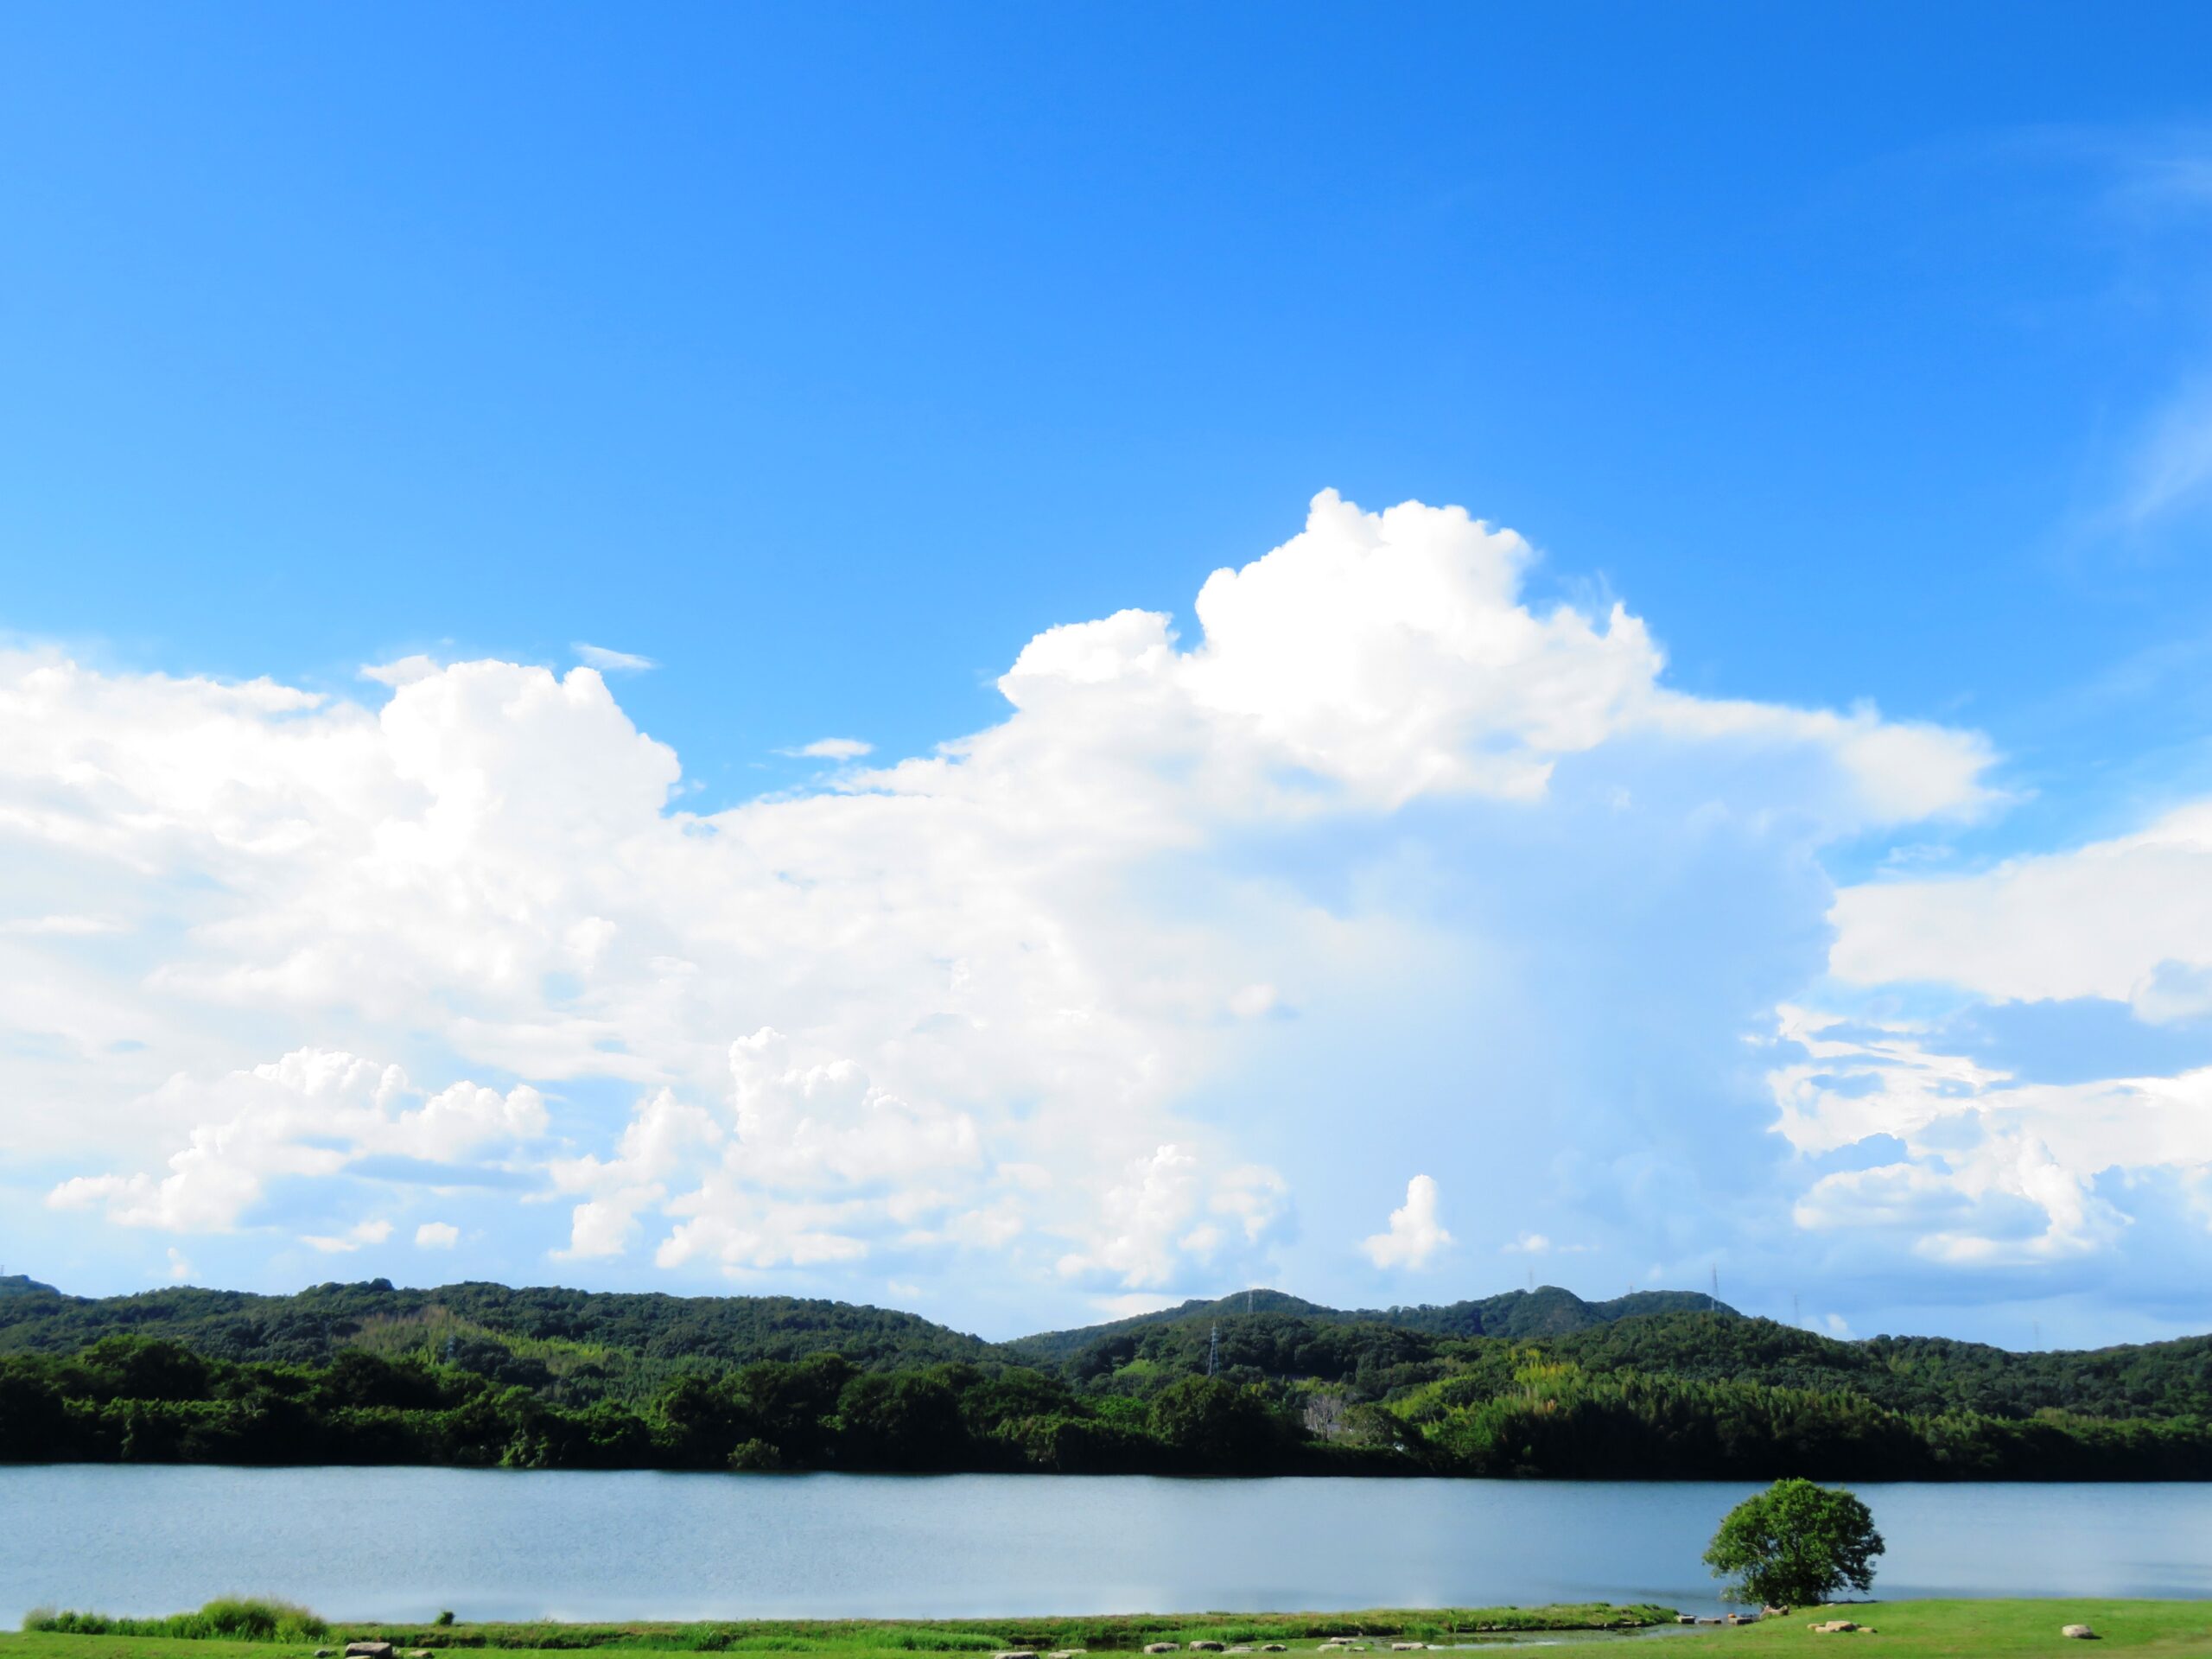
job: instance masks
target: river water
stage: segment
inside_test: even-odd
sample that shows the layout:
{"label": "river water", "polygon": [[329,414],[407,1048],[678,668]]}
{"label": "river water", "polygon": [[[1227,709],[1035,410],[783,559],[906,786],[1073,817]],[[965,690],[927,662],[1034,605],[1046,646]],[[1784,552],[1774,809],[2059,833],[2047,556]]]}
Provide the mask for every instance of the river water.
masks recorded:
{"label": "river water", "polygon": [[[754,1476],[386,1469],[48,1465],[0,1467],[0,1627],[39,1605],[141,1615],[178,1611],[226,1592],[282,1595],[336,1618],[423,1618],[450,1607],[463,1619],[783,1616],[944,1617],[1151,1611],[1288,1610],[1650,1599],[1698,1611],[1718,1606],[1699,1555],[1723,1514],[1752,1487],[1719,1483],[1572,1483],[1371,1479],[1178,1480],[1147,1478]],[[1858,1486],[1889,1542],[1876,1594],[2212,1597],[2212,1485],[1867,1485]]]}

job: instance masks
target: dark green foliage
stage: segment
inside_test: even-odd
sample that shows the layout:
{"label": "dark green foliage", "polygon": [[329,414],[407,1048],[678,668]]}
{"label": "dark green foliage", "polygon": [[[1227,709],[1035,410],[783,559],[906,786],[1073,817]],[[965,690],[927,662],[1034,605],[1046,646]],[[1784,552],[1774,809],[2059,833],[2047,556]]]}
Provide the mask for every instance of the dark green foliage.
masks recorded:
{"label": "dark green foliage", "polygon": [[1254,1385],[1239,1386],[1211,1377],[1189,1376],[1170,1384],[1151,1398],[1149,1414],[1151,1428],[1158,1439],[1175,1450],[1191,1467],[1217,1472],[1262,1473],[1276,1466],[1292,1449],[1286,1427],[1262,1389]]}
{"label": "dark green foliage", "polygon": [[1226,1338],[1232,1330],[1290,1332],[1311,1342],[1325,1327],[1352,1325],[1442,1338],[1501,1337],[1519,1338],[1564,1334],[1629,1318],[1676,1312],[1713,1311],[1736,1318],[1735,1311],[1700,1293],[1643,1292],[1593,1304],[1555,1286],[1512,1292],[1481,1300],[1376,1310],[1337,1310],[1272,1290],[1256,1289],[1213,1301],[1192,1300],[1171,1308],[1101,1325],[1033,1335],[1006,1344],[1010,1352],[1029,1363],[1071,1363],[1090,1350],[1135,1355],[1147,1334],[1172,1327],[1174,1346],[1203,1345],[1212,1325],[1221,1324]]}
{"label": "dark green foliage", "polygon": [[1847,1587],[1865,1593],[1872,1586],[1874,1560],[1885,1546],[1866,1505],[1847,1491],[1823,1488],[1803,1479],[1786,1478],[1738,1504],[1725,1519],[1703,1558],[1717,1576],[1731,1580],[1723,1594],[1729,1599],[1786,1606],[1821,1605]]}
{"label": "dark green foliage", "polygon": [[992,1355],[990,1345],[905,1312],[784,1297],[697,1298],[465,1283],[424,1290],[395,1288],[387,1281],[321,1285],[287,1297],[181,1287],[100,1300],[67,1297],[20,1276],[0,1283],[0,1353],[74,1353],[110,1334],[164,1337],[212,1361],[325,1367],[352,1348],[411,1354],[487,1376],[492,1381],[575,1397],[645,1397],[688,1369],[715,1370],[763,1360],[791,1361],[835,1351],[858,1370],[898,1370]]}
{"label": "dark green foliage", "polygon": [[[459,1367],[347,1351],[327,1368],[235,1364],[202,1359],[175,1344],[148,1337],[108,1337],[78,1357],[0,1357],[0,1461],[65,1461],[409,1464],[544,1468],[972,1470],[976,1469],[1210,1472],[1298,1464],[1302,1451],[1287,1415],[1262,1391],[1195,1379],[1162,1392],[1157,1427],[1138,1402],[1081,1402],[1055,1378],[996,1365],[950,1364],[897,1372],[859,1371],[835,1354],[682,1376],[639,1407],[607,1398],[570,1407]],[[179,1398],[185,1379],[196,1379],[198,1398]],[[153,1391],[142,1398],[128,1393],[134,1378]]]}
{"label": "dark green foliage", "polygon": [[394,1463],[556,1468],[987,1470],[1176,1473],[1391,1472],[1558,1478],[2212,1478],[2212,1338],[2074,1354],[2026,1354],[1933,1339],[1830,1340],[1665,1292],[1590,1304],[1552,1288],[1441,1306],[1345,1313],[1266,1291],[1129,1321],[994,1347],[902,1313],[784,1300],[607,1296],[467,1285],[412,1293],[376,1281],[267,1299],[183,1290],[88,1303],[16,1281],[0,1301],[0,1460]]}

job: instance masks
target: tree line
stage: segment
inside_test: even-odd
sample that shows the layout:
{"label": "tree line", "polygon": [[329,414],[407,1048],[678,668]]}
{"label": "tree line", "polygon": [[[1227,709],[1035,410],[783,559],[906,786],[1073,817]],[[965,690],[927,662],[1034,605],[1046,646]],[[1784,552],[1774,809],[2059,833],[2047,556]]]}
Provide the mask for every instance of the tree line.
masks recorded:
{"label": "tree line", "polygon": [[[816,1469],[1237,1474],[1341,1472],[1589,1478],[2196,1479],[2212,1478],[2212,1423],[2194,1410],[2154,1415],[2127,1391],[2186,1400],[2188,1353],[2163,1380],[2123,1364],[2107,1381],[2133,1414],[2097,1416],[2051,1405],[1993,1412],[1959,1405],[1920,1372],[1942,1373],[1941,1354],[1890,1354],[1866,1377],[1806,1369],[1796,1338],[1782,1328],[1679,1313],[1535,1343],[1477,1338],[1408,1360],[1402,1331],[1368,1346],[1319,1338],[1287,1351],[1304,1374],[1268,1373],[1255,1362],[1306,1338],[1256,1329],[1237,1366],[1212,1377],[1180,1364],[1170,1336],[1141,1335],[1125,1356],[1122,1332],[1056,1371],[989,1358],[864,1368],[836,1353],[685,1370],[632,1397],[564,1397],[556,1380],[505,1376],[500,1362],[529,1359],[484,1336],[422,1343],[394,1355],[345,1347],[324,1364],[227,1360],[161,1336],[106,1336],[74,1352],[0,1355],[0,1460],[411,1464],[521,1468]],[[1694,1374],[1625,1363],[1675,1351],[1699,1361]],[[1909,1409],[1878,1398],[1880,1385],[1936,1405]]]}

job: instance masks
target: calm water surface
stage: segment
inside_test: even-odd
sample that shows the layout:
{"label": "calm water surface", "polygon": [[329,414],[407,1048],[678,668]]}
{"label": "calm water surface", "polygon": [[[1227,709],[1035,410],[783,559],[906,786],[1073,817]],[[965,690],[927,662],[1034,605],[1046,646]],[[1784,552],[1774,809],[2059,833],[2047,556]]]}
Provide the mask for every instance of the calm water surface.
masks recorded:
{"label": "calm water surface", "polygon": [[[225,1592],[283,1594],[335,1618],[423,1618],[448,1606],[465,1619],[830,1616],[949,1616],[1220,1609],[1313,1609],[1646,1599],[1709,1611],[1713,1584],[1696,1558],[1723,1513],[1752,1488],[1742,1484],[1321,1479],[1187,1481],[1137,1478],[781,1476],[63,1465],[0,1468],[0,1627],[40,1604],[145,1615],[178,1611]],[[2212,1596],[2212,1485],[1860,1485],[1890,1545],[1877,1586],[1885,1594]]]}

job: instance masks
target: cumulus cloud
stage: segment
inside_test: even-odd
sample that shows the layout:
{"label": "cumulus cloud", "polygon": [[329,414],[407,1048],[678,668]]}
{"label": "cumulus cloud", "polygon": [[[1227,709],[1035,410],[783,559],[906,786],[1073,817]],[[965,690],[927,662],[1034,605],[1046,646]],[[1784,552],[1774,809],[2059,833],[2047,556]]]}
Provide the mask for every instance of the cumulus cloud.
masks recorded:
{"label": "cumulus cloud", "polygon": [[1452,1236],[1440,1224],[1438,1214],[1439,1194],[1437,1183],[1429,1175],[1419,1174],[1408,1180],[1404,1204],[1390,1212],[1387,1230],[1363,1239],[1361,1249],[1377,1268],[1424,1268],[1439,1251],[1453,1243]]}
{"label": "cumulus cloud", "polygon": [[[436,1163],[528,1140],[543,1132],[547,1121],[543,1097],[527,1084],[501,1091],[463,1081],[427,1096],[411,1086],[404,1071],[338,1052],[301,1050],[202,1086],[180,1076],[147,1103],[165,1117],[199,1119],[161,1175],[144,1171],[72,1177],[50,1191],[47,1203],[55,1209],[99,1207],[118,1224],[182,1232],[222,1232],[236,1228],[277,1178],[332,1178],[377,1154]],[[349,1249],[383,1239],[356,1230],[308,1240],[320,1249]]]}
{"label": "cumulus cloud", "polygon": [[1169,1283],[1186,1257],[1209,1266],[1225,1252],[1259,1242],[1279,1217],[1286,1192],[1280,1175],[1263,1166],[1244,1166],[1211,1174],[1198,1153],[1190,1146],[1170,1142],[1127,1164],[1101,1203],[1102,1226],[1087,1249],[1065,1254],[1057,1263],[1061,1274],[1078,1278],[1107,1275],[1130,1287],[1155,1287]]}
{"label": "cumulus cloud", "polygon": [[415,1230],[414,1241],[417,1249],[452,1249],[459,1243],[460,1232],[458,1227],[448,1223],[434,1221],[423,1223]]}
{"label": "cumulus cloud", "polygon": [[166,1252],[168,1275],[172,1281],[181,1283],[188,1282],[195,1271],[192,1263],[175,1247],[169,1247]]}
{"label": "cumulus cloud", "polygon": [[[1569,1198],[1669,1230],[1687,1208],[1651,1196],[1760,1156],[1758,1077],[1734,1077],[1745,1029],[1813,969],[1827,890],[1811,854],[1834,836],[1990,809],[1989,749],[1975,734],[1879,716],[1692,697],[1665,684],[1663,653],[1637,616],[1528,601],[1529,543],[1459,511],[1410,504],[1370,514],[1325,492],[1289,542],[1203,585],[1188,641],[1163,613],[1134,610],[1039,633],[1000,679],[1007,717],[932,751],[708,815],[683,810],[678,758],[631,722],[600,669],[414,658],[373,671],[378,707],[273,683],[99,673],[52,651],[0,654],[0,827],[34,913],[113,917],[98,952],[41,933],[0,933],[0,974],[27,1041],[5,1063],[29,1156],[79,1170],[48,1201],[127,1225],[194,1233],[283,1224],[302,1194],[353,1195],[308,1236],[344,1242],[378,1210],[364,1182],[436,1186],[483,1163],[565,1210],[564,1256],[736,1274],[951,1271],[1100,1296],[1166,1294],[1266,1270],[1300,1240],[1305,1207],[1329,1204],[1345,1098],[1377,1099],[1386,1070],[1469,1033],[1462,1075],[1360,1109],[1362,1160],[1420,1159],[1455,1183],[1487,1144],[1540,1158]],[[1419,1181],[1370,1258],[1417,1267],[1446,1242]],[[1719,1072],[1730,1113],[1717,1132],[1643,1103],[1654,1074],[1703,1090]],[[1604,1010],[1629,993],[1649,999],[1647,1046],[1605,1071]],[[807,745],[817,759],[861,760],[857,739]]]}

